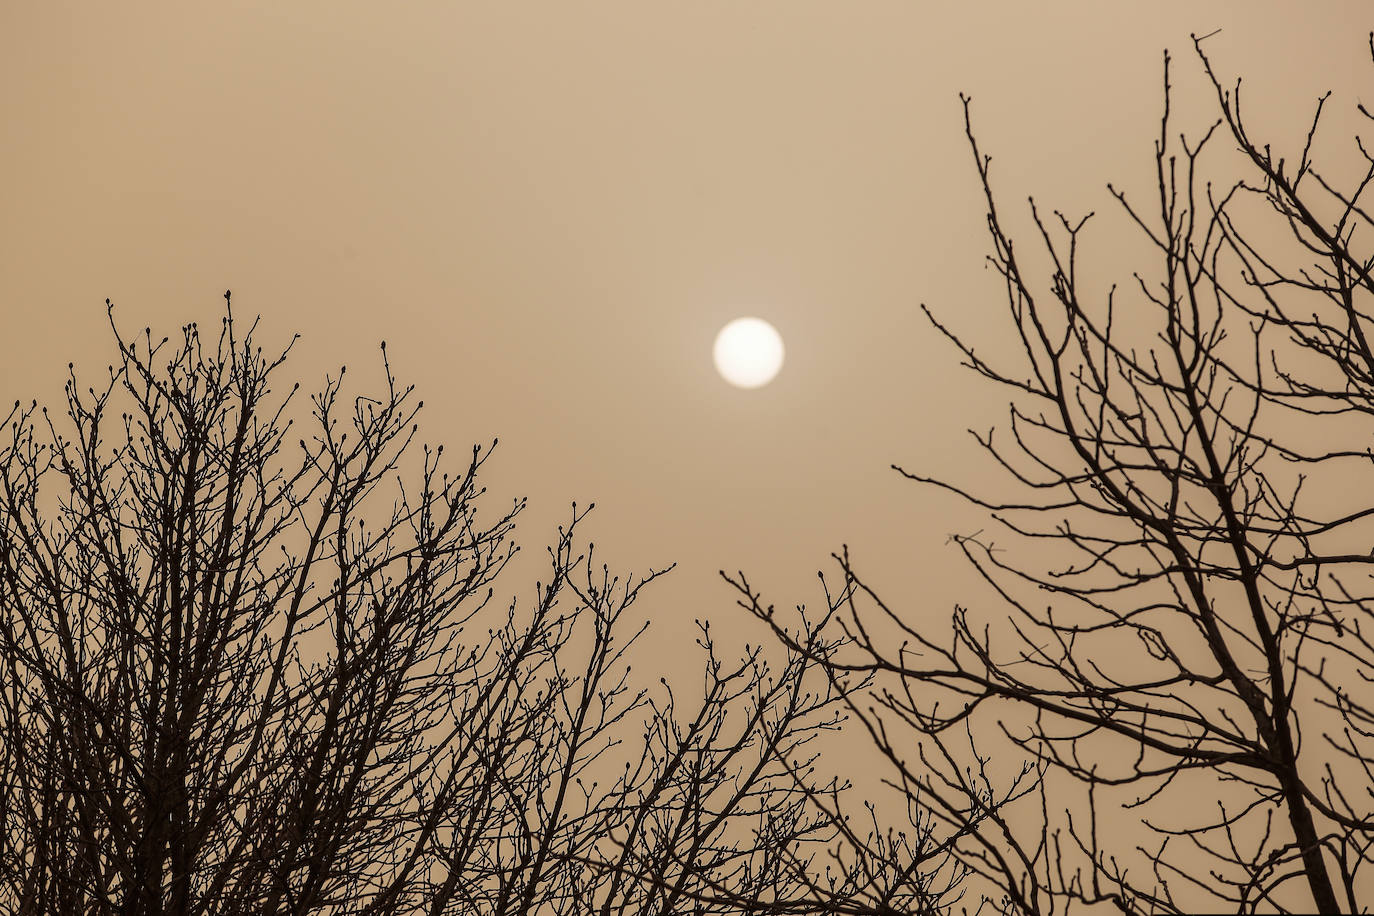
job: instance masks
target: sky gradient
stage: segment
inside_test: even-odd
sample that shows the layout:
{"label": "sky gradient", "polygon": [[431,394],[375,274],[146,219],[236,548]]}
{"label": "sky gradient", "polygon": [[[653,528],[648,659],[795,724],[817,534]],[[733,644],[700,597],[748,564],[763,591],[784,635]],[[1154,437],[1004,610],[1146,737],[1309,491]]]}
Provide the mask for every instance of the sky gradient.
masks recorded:
{"label": "sky gradient", "polygon": [[[0,328],[0,392],[55,403],[68,360],[95,376],[112,358],[103,300],[127,329],[216,323],[228,287],[240,317],[261,313],[271,336],[304,335],[289,372],[309,389],[340,363],[375,383],[383,338],[400,377],[420,387],[426,439],[459,449],[500,436],[487,480],[495,501],[532,498],[520,539],[532,548],[546,542],[570,500],[598,502],[589,530],[614,567],[681,564],[647,602],[659,646],[672,646],[698,616],[738,620],[717,568],[744,569],[780,604],[815,599],[814,573],[842,543],[911,614],[943,618],[971,586],[946,536],[979,526],[951,500],[900,481],[890,463],[946,475],[982,473],[984,460],[963,430],[1000,422],[1005,399],[973,382],[919,313],[919,303],[996,343],[1003,306],[996,277],[984,268],[983,207],[963,131],[959,91],[973,95],[975,124],[1005,199],[1100,213],[1096,236],[1107,282],[1114,240],[1129,233],[1104,188],[1108,180],[1148,192],[1160,106],[1161,52],[1173,49],[1184,127],[1209,103],[1188,35],[1224,29],[1208,46],[1221,73],[1245,76],[1256,123],[1296,141],[1316,94],[1333,88],[1336,122],[1366,93],[1368,17],[1357,3],[785,2],[67,4],[14,2],[0,7]],[[775,383],[751,392],[728,387],[711,367],[711,342],[722,324],[744,314],[765,317],[784,335],[788,361]]]}

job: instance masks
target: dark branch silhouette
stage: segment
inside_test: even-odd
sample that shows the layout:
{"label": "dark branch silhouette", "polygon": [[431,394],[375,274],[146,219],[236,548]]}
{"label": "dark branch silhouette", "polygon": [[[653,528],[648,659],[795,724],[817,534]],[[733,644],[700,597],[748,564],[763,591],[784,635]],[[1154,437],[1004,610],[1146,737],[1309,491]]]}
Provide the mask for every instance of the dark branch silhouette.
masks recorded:
{"label": "dark branch silhouette", "polygon": [[525,603],[498,600],[494,585],[517,551],[510,538],[521,503],[487,517],[479,513],[479,474],[491,450],[477,447],[459,464],[417,439],[420,402],[394,379],[383,345],[384,384],[372,397],[347,393],[342,370],[304,404],[298,386],[278,390],[285,351],[264,351],[228,312],[214,337],[189,324],[177,340],[123,336],[110,318],[120,357],[96,388],[68,378],[64,416],[18,403],[8,415],[0,462],[0,908],[15,914],[868,914],[942,910],[958,899],[962,871],[948,850],[918,830],[887,831],[847,818],[849,787],[817,773],[816,747],[839,727],[844,705],[813,661],[831,651],[817,634],[799,634],[802,651],[721,653],[707,624],[700,624],[701,679],[686,696],[631,669],[641,625],[628,615],[657,573],[616,577],[576,537],[587,510],[577,508],[548,551],[548,572]]}
{"label": "dark branch silhouette", "polygon": [[[1005,475],[1004,483],[967,485],[902,471],[910,479],[953,492],[987,513],[993,528],[953,539],[994,596],[984,612],[960,606],[945,637],[880,599],[845,553],[838,557],[841,578],[813,630],[839,632],[836,653],[814,656],[889,764],[892,782],[924,797],[966,864],[994,887],[989,900],[1007,911],[1047,913],[1090,903],[1131,912],[1366,911],[1374,897],[1374,707],[1369,700],[1374,671],[1374,450],[1374,228],[1365,199],[1374,175],[1374,157],[1357,135],[1333,149],[1321,131],[1328,97],[1280,152],[1254,134],[1242,111],[1241,83],[1226,86],[1196,38],[1197,59],[1215,97],[1217,122],[1190,138],[1173,127],[1167,55],[1163,113],[1153,159],[1156,195],[1143,200],[1109,188],[1145,256],[1121,286],[1099,287],[1082,267],[1089,220],[1044,213],[1032,200],[1030,245],[1015,242],[965,108],[966,128],[986,198],[993,267],[1005,283],[1007,319],[1020,351],[1005,359],[931,314],[970,370],[1011,393],[1006,425],[973,437]],[[1046,777],[1022,802],[970,824],[979,800],[1038,771]],[[792,652],[810,651],[741,578],[733,578],[746,608],[768,621]],[[1026,765],[996,767],[1009,746]]]}

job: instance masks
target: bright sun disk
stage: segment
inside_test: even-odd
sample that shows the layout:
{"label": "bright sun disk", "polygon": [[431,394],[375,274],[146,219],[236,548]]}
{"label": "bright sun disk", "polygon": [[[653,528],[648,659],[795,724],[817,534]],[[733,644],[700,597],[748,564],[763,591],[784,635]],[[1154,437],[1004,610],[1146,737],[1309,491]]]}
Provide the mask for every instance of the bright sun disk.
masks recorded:
{"label": "bright sun disk", "polygon": [[771,324],[759,318],[745,317],[730,321],[718,334],[714,344],[713,355],[716,368],[724,379],[731,384],[746,389],[761,387],[771,381],[780,370],[784,357],[784,348],[781,336]]}

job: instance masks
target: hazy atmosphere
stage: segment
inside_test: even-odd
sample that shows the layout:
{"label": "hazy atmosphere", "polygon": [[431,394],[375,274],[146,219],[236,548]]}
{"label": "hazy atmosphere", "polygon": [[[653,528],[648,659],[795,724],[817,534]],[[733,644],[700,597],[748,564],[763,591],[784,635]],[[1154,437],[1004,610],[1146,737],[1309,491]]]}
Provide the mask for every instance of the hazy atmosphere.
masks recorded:
{"label": "hazy atmosphere", "polygon": [[[516,497],[530,497],[514,537],[539,556],[575,502],[597,504],[583,531],[617,570],[678,565],[632,609],[651,621],[643,657],[689,684],[700,680],[684,644],[709,617],[726,644],[772,638],[717,572],[741,570],[778,607],[825,605],[815,574],[841,549],[907,622],[945,628],[953,607],[995,600],[951,539],[989,524],[956,496],[904,481],[893,468],[1001,488],[994,464],[967,433],[1005,423],[1008,393],[968,372],[920,306],[990,353],[1015,353],[1003,278],[989,266],[987,207],[964,128],[963,92],[1008,231],[1036,243],[1025,200],[1076,217],[1097,212],[1083,238],[1079,281],[1099,294],[1130,280],[1140,239],[1106,185],[1151,202],[1166,52],[1172,52],[1175,130],[1206,130],[1218,104],[1189,36],[1212,33],[1204,47],[1223,84],[1244,77],[1248,123],[1300,151],[1318,97],[1332,90],[1325,130],[1349,164],[1359,102],[1374,103],[1367,3],[837,2],[286,2],[264,3],[0,3],[0,340],[0,396],[58,404],[70,361],[85,385],[114,360],[105,300],[123,331],[173,335],[186,322],[217,328],[229,288],[236,318],[263,317],[257,340],[271,351],[300,333],[286,378],[310,390],[342,364],[359,387],[382,383],[381,341],[394,373],[424,400],[419,438],[457,451],[498,438],[479,510],[495,520]],[[713,364],[712,341],[729,320],[761,317],[779,332],[787,353],[776,379],[751,389],[727,384]],[[532,595],[534,574],[498,581],[500,601]],[[856,772],[870,773],[867,745],[852,750]]]}
{"label": "hazy atmosphere", "polygon": [[[814,573],[843,542],[889,587],[943,617],[954,599],[951,503],[898,481],[891,463],[944,473],[981,460],[964,430],[1003,418],[917,311],[921,302],[965,327],[1001,306],[957,93],[973,95],[975,122],[1009,202],[1033,193],[1048,206],[1109,214],[1108,180],[1148,187],[1165,48],[1178,56],[1177,83],[1202,91],[1188,36],[1223,28],[1210,47],[1220,67],[1245,77],[1262,116],[1287,127],[1328,87],[1351,98],[1366,60],[1360,4],[1058,3],[410,3],[290,3],[211,5],[10,4],[3,15],[3,159],[9,174],[0,224],[0,296],[11,345],[0,371],[4,392],[23,398],[57,394],[69,360],[96,373],[109,361],[104,299],[129,329],[216,322],[228,287],[241,315],[261,314],[275,334],[302,333],[296,369],[305,384],[340,364],[371,373],[383,338],[399,373],[426,399],[425,436],[455,448],[500,437],[487,484],[500,497],[530,496],[523,538],[544,540],[571,500],[596,501],[595,538],[622,567],[680,563],[653,599],[656,630],[708,613],[728,621],[733,600],[715,571],[743,567],[783,603],[812,599]],[[713,370],[710,343],[723,324],[743,314],[773,322],[787,343],[787,365],[773,384],[751,392],[728,387]]]}

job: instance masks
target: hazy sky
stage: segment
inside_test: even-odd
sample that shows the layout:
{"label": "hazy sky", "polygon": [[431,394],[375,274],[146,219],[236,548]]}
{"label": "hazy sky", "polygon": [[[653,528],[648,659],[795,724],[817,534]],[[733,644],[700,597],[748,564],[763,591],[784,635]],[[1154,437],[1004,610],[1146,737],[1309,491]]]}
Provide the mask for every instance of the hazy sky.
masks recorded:
{"label": "hazy sky", "polygon": [[[103,302],[109,296],[128,328],[217,321],[223,289],[233,288],[237,315],[263,314],[273,334],[303,333],[294,369],[308,386],[341,362],[375,380],[377,342],[385,337],[399,374],[422,390],[427,438],[459,447],[501,436],[488,481],[497,498],[532,497],[521,539],[536,547],[574,499],[599,503],[590,531],[615,565],[681,562],[650,602],[660,639],[673,639],[699,614],[730,618],[731,597],[714,570],[744,567],[781,603],[815,598],[814,572],[843,541],[911,613],[944,617],[967,582],[945,535],[977,527],[949,501],[898,480],[890,463],[952,474],[979,466],[965,426],[987,427],[1003,414],[956,364],[916,309],[923,301],[964,329],[1001,319],[998,285],[984,267],[983,213],[962,127],[958,91],[974,94],[976,123],[1009,206],[1029,193],[1072,211],[1098,209],[1104,249],[1122,229],[1103,184],[1147,187],[1160,101],[1161,51],[1175,50],[1180,95],[1202,92],[1188,33],[1225,30],[1208,44],[1222,72],[1246,76],[1254,115],[1293,137],[1317,92],[1334,88],[1337,113],[1372,95],[1365,37],[1374,20],[1365,3],[871,2],[273,2],[82,4],[0,1],[0,393],[54,400],[69,359],[95,374],[111,359]],[[777,381],[755,392],[730,388],[714,373],[709,352],[716,330],[738,315],[764,316],[782,332],[789,357]]]}

